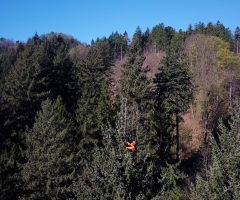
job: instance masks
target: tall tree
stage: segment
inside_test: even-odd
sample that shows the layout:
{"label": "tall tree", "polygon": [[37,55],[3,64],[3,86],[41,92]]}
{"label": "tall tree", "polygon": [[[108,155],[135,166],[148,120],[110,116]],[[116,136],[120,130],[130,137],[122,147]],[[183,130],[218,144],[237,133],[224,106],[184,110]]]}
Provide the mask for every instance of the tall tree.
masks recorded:
{"label": "tall tree", "polygon": [[41,110],[37,115],[33,128],[26,132],[26,141],[27,149],[26,153],[27,157],[27,162],[23,165],[22,176],[24,181],[25,191],[24,197],[28,199],[66,199],[72,197],[71,186],[74,178],[73,143],[73,136],[71,130],[71,123],[67,118],[66,110],[62,103],[61,99],[57,97],[57,100],[53,102],[48,99],[42,103]]}
{"label": "tall tree", "polygon": [[237,27],[234,34],[235,44],[235,51],[239,56],[240,52],[240,28],[238,27]]}
{"label": "tall tree", "polygon": [[[150,82],[147,77],[148,68],[144,68],[143,65],[145,58],[143,54],[143,48],[141,45],[142,38],[141,33],[138,28],[133,37],[133,41],[130,48],[127,60],[124,66],[123,75],[121,82],[122,94],[123,98],[127,99],[127,109],[128,123],[126,127],[128,132],[133,134],[131,137],[137,137],[140,132],[149,130],[149,124],[152,101],[150,96],[151,94],[151,86]],[[134,138],[127,138],[130,139]]]}
{"label": "tall tree", "polygon": [[80,141],[79,146],[79,150],[83,157],[88,157],[87,159],[89,162],[89,151],[93,149],[94,144],[100,143],[102,139],[102,135],[101,131],[103,122],[108,120],[106,115],[111,114],[110,100],[108,92],[107,82],[109,79],[110,68],[112,61],[111,53],[109,55],[110,48],[109,44],[107,40],[103,39],[98,41],[92,45],[87,56],[85,60],[77,63],[78,69],[78,77],[80,88],[78,98],[78,103],[76,111],[76,119],[78,123],[78,133]]}
{"label": "tall tree", "polygon": [[[129,141],[133,140],[137,142],[136,147],[135,159],[133,161],[133,166],[131,179],[133,183],[130,190],[133,197],[136,196],[137,191],[147,198],[148,198],[156,192],[153,185],[157,183],[157,178],[159,175],[159,159],[157,155],[158,138],[155,131],[152,128],[152,123],[153,101],[151,98],[152,86],[151,82],[147,77],[147,73],[148,69],[143,66],[145,58],[143,54],[143,47],[141,44],[141,33],[138,28],[133,37],[133,41],[130,48],[127,60],[124,66],[122,79],[121,82],[121,88],[122,90],[121,94],[123,99],[126,103],[126,122],[124,130],[124,136],[123,140]],[[146,171],[146,175],[142,173]]]}
{"label": "tall tree", "polygon": [[[34,37],[30,38],[25,45],[19,45],[17,52],[17,59],[5,78],[1,99],[1,116],[0,120],[1,132],[1,146],[2,151],[1,158],[3,159],[9,155],[9,149],[14,146],[16,146],[16,151],[10,154],[15,154],[14,159],[9,162],[13,166],[7,165],[3,162],[1,172],[6,178],[11,177],[11,173],[18,170],[18,162],[23,162],[21,152],[19,149],[24,148],[24,141],[23,136],[21,133],[25,131],[26,126],[32,127],[36,113],[40,108],[41,101],[48,97],[53,99],[60,95],[62,96],[63,100],[66,104],[68,109],[74,107],[74,96],[75,86],[74,71],[71,63],[68,57],[68,51],[70,47],[62,35],[52,34],[51,37],[39,36],[35,33]],[[2,185],[7,187],[7,183]]]}
{"label": "tall tree", "polygon": [[[14,180],[14,177],[19,177],[19,163],[23,163],[23,158],[21,150],[25,147],[23,133],[27,124],[31,127],[35,114],[39,107],[41,100],[46,97],[48,90],[39,90],[39,86],[44,85],[45,81],[41,74],[41,67],[39,63],[43,54],[43,49],[40,44],[41,41],[36,34],[19,53],[14,67],[9,72],[5,79],[3,91],[2,93],[1,120],[0,124],[1,128],[1,177],[3,177],[2,183],[2,195],[6,195],[4,198],[16,199],[20,191],[15,191],[20,180]],[[3,162],[8,158],[8,162]]]}
{"label": "tall tree", "polygon": [[156,75],[155,82],[156,86],[155,93],[155,99],[156,103],[155,112],[155,119],[158,123],[156,125],[160,135],[162,139],[162,145],[161,149],[162,153],[169,151],[170,146],[172,138],[171,133],[172,129],[174,128],[172,118],[174,116],[176,117],[175,128],[176,126],[177,148],[177,156],[179,160],[179,118],[181,113],[187,110],[192,97],[192,86],[190,74],[187,63],[183,56],[183,52],[181,47],[182,43],[182,38],[183,36],[179,34],[173,39],[172,44],[166,56],[161,63],[160,72]]}

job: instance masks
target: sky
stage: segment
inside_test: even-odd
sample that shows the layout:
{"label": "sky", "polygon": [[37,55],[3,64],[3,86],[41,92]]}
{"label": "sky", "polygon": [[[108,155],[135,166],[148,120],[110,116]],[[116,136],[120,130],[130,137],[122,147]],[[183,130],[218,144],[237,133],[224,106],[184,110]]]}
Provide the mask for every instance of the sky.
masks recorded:
{"label": "sky", "polygon": [[205,23],[211,22],[216,23],[218,20],[231,30],[234,31],[237,26],[240,26],[240,0],[0,0],[0,37],[11,39],[15,41],[19,40],[24,42],[36,33],[40,35],[51,32],[60,32],[72,36],[82,42],[86,43],[90,43],[92,39],[100,38],[109,35],[113,32],[117,31],[121,34],[126,30],[131,37],[138,25],[144,32],[148,26],[149,29],[163,22],[165,26],[171,26],[177,30],[181,29],[186,30],[189,24],[195,24],[201,21]]}

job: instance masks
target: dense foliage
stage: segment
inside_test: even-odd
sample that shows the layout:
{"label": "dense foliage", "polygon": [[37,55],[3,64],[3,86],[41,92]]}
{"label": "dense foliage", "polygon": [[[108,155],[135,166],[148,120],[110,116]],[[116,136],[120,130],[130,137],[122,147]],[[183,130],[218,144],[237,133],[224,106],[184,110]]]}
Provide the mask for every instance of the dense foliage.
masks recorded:
{"label": "dense foliage", "polygon": [[[160,199],[239,199],[239,171],[240,167],[239,152],[239,110],[240,80],[240,60],[238,56],[240,51],[240,32],[237,26],[234,35],[221,22],[204,24],[200,22],[194,26],[190,25],[187,31],[177,30],[162,23],[144,32],[138,27],[130,42],[128,34],[115,32],[109,36],[92,41],[91,45],[82,44],[71,36],[57,33],[51,33],[40,36],[36,34],[25,43],[15,42],[0,37],[0,166],[0,200],[27,199],[127,199],[131,200]],[[199,124],[201,135],[204,140],[199,140],[199,148],[186,157],[183,152],[186,133],[190,139],[194,135],[194,131],[184,128],[184,120],[189,112]],[[149,58],[156,59],[162,56],[158,61],[157,71],[152,74]],[[116,93],[113,89],[114,80],[120,89]],[[133,145],[131,151],[128,145]],[[115,63],[121,63],[120,67]]]}

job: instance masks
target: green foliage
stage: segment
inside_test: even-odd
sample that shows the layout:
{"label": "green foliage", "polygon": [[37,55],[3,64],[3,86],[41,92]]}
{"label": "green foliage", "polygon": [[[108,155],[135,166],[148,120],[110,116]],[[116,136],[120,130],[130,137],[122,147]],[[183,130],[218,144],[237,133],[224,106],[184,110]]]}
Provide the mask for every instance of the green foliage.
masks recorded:
{"label": "green foliage", "polygon": [[159,180],[161,186],[161,190],[160,190],[158,195],[151,200],[167,200],[165,199],[172,200],[178,200],[183,199],[184,195],[184,193],[182,189],[178,186],[180,181],[187,177],[179,170],[179,164],[181,163],[174,164],[170,164],[166,163],[166,166],[162,168],[161,177]]}
{"label": "green foliage", "polygon": [[[5,77],[1,100],[2,105],[1,110],[0,126],[1,128],[1,160],[5,161],[7,155],[10,162],[2,162],[1,171],[1,177],[3,177],[3,183],[2,185],[3,195],[8,195],[4,198],[11,198],[13,188],[16,188],[20,180],[10,181],[7,180],[11,177],[16,177],[19,172],[19,163],[23,162],[22,150],[25,146],[24,138],[22,134],[24,131],[26,125],[32,125],[35,114],[39,107],[41,101],[49,93],[45,90],[39,91],[39,86],[45,84],[44,78],[38,76],[41,72],[38,62],[41,58],[42,49],[39,44],[39,38],[34,37],[35,41],[31,42],[34,44],[27,44],[25,48],[20,51],[14,66],[10,70],[7,76]],[[13,197],[17,199],[17,196]]]}
{"label": "green foliage", "polygon": [[231,51],[230,50],[230,44],[221,40],[222,39],[216,38],[216,45],[217,53],[216,57],[217,61],[217,66],[221,69],[232,67],[240,67],[240,61],[239,57],[238,57]]}
{"label": "green foliage", "polygon": [[121,133],[110,128],[104,132],[103,147],[96,147],[93,152],[93,159],[91,163],[87,163],[83,171],[80,176],[78,181],[75,186],[75,193],[78,199],[84,199],[88,200],[95,199],[127,199],[128,193],[128,187],[130,186],[131,176],[131,170],[133,166],[132,156],[125,150],[124,146]]}
{"label": "green foliage", "polygon": [[[124,99],[126,99],[127,110],[126,113],[127,118],[126,131],[127,132],[126,139],[129,140],[137,140],[140,148],[138,152],[148,152],[153,155],[156,153],[155,149],[155,145],[157,145],[158,138],[155,134],[155,132],[152,128],[153,101],[151,97],[152,93],[152,85],[150,81],[147,76],[148,69],[143,66],[144,58],[142,49],[137,39],[134,39],[135,41],[130,48],[127,60],[124,66],[123,74],[121,82],[122,89],[121,93]],[[140,38],[140,33],[138,29],[133,38]],[[141,157],[141,153],[139,153],[139,158]]]}
{"label": "green foliage", "polygon": [[2,38],[0,38],[0,84],[3,80],[2,79],[4,78],[10,69],[11,67],[14,63],[16,59],[16,53],[17,55],[15,43],[12,42],[12,41]]}
{"label": "green foliage", "polygon": [[61,36],[56,35],[52,37],[51,42],[45,38],[41,39],[37,34],[33,38],[28,41],[26,46],[20,51],[14,66],[5,78],[2,101],[4,106],[2,111],[7,113],[7,118],[2,122],[12,130],[24,129],[26,125],[32,125],[35,114],[39,110],[41,101],[47,97],[55,98],[60,94],[68,107],[70,100],[73,105],[74,101],[73,95],[75,83],[72,66],[68,57],[68,50],[64,40]]}
{"label": "green foliage", "polygon": [[[167,56],[163,60],[161,64],[160,71],[156,76],[155,82],[157,89],[157,94],[160,94],[159,99],[166,110],[166,112],[171,114],[184,112],[187,109],[192,97],[191,89],[192,89],[191,79],[190,74],[187,63],[184,58],[181,54],[181,51],[177,49],[178,47],[173,46],[174,50],[168,52]],[[177,42],[173,42],[175,46]]]}
{"label": "green foliage", "polygon": [[171,48],[168,52],[166,56],[161,63],[160,72],[156,76],[154,81],[155,85],[155,112],[154,116],[155,120],[154,125],[156,129],[161,140],[161,155],[169,153],[173,141],[172,135],[172,131],[174,127],[173,116],[187,110],[190,102],[192,98],[192,87],[191,78],[187,63],[184,58],[181,47],[182,41],[182,35],[177,35],[173,40]]}
{"label": "green foliage", "polygon": [[119,32],[114,32],[116,33],[112,33],[109,37],[108,40],[110,44],[111,52],[112,55],[113,53],[113,57],[114,59],[118,58],[122,58],[127,52],[128,48],[128,37],[126,31],[123,35],[118,33]]}
{"label": "green foliage", "polygon": [[160,24],[154,27],[153,28],[149,36],[149,39],[152,46],[156,48],[164,51],[168,49],[171,43],[171,41],[175,34],[175,30],[171,27],[165,27],[163,23]]}
{"label": "green foliage", "polygon": [[65,199],[71,197],[71,185],[74,178],[74,160],[72,143],[73,145],[73,136],[71,130],[71,122],[66,119],[66,110],[62,103],[62,99],[58,98],[54,103],[48,99],[42,103],[41,110],[37,115],[33,128],[26,132],[26,141],[27,149],[26,153],[27,161],[24,165],[21,173],[24,181],[25,191],[24,197],[28,199]]}
{"label": "green foliage", "polygon": [[[127,118],[126,113],[125,103],[123,100],[119,117],[119,121],[116,129],[109,127],[102,132],[104,137],[102,146],[98,146],[92,151],[93,155],[91,163],[83,161],[82,162],[85,166],[77,181],[74,186],[74,192],[78,200],[79,199],[134,199],[138,200],[143,199],[179,199],[183,196],[183,192],[179,187],[179,181],[186,177],[178,170],[179,164],[169,164],[161,166],[157,164],[156,159],[162,159],[156,157],[154,158],[150,151],[146,151],[142,152],[141,145],[137,142],[136,147],[137,147],[135,152],[131,153],[125,148],[124,143],[127,132],[126,131]],[[139,159],[138,153],[142,155]]]}
{"label": "green foliage", "polygon": [[108,123],[112,124],[115,118],[110,97],[110,89],[107,85],[109,78],[109,69],[112,62],[112,58],[110,54],[109,55],[110,48],[109,44],[107,40],[103,39],[104,40],[99,40],[91,46],[87,56],[83,61],[77,62],[77,72],[79,88],[78,97],[78,102],[76,111],[76,120],[78,125],[77,129],[78,139],[78,153],[82,159],[86,159],[88,164],[90,165],[93,154],[89,153],[93,150],[95,145],[100,145],[102,141],[103,137],[102,130]]}
{"label": "green foliage", "polygon": [[[85,61],[78,63],[78,79],[80,87],[78,103],[76,113],[76,118],[79,125],[79,130],[83,138],[84,137],[91,137],[96,139],[100,139],[99,136],[100,127],[98,126],[101,122],[99,121],[100,113],[98,112],[103,112],[103,109],[109,110],[110,108],[107,104],[105,108],[99,106],[104,106],[106,102],[102,101],[110,101],[110,97],[103,97],[107,92],[103,90],[108,90],[106,86],[106,82],[108,79],[109,74],[109,70],[112,60],[109,54],[109,49],[108,42],[105,40],[102,41],[99,41],[94,44],[89,51],[88,55]],[[98,99],[102,99],[101,103]],[[107,99],[103,98],[109,98]]]}
{"label": "green foliage", "polygon": [[127,128],[128,132],[136,132],[143,131],[143,127],[148,127],[143,125],[147,123],[147,119],[149,119],[150,115],[149,111],[151,111],[151,101],[150,97],[151,91],[150,81],[147,78],[147,69],[143,69],[143,62],[145,58],[141,54],[134,57],[136,58],[131,60],[131,55],[124,67],[123,77],[122,82],[122,93],[123,97],[127,99],[128,115],[129,118]]}
{"label": "green foliage", "polygon": [[207,27],[203,22],[199,22],[197,25],[196,23],[194,31],[196,33],[205,34],[218,37],[229,43],[231,47],[232,50],[233,46],[233,40],[231,31],[227,28],[221,23],[219,21],[215,24],[211,23],[211,22],[207,24]]}
{"label": "green foliage", "polygon": [[130,57],[143,52],[144,48],[144,37],[142,32],[140,28],[141,27],[137,27],[137,28],[133,36],[133,37],[130,49],[128,50],[130,51],[128,55],[128,57]]}
{"label": "green foliage", "polygon": [[[0,38],[0,165],[0,199],[12,200],[17,199],[134,199],[138,200],[149,199],[184,199],[182,188],[186,186],[182,181],[184,177],[171,154],[176,146],[173,131],[178,126],[181,114],[188,110],[189,104],[192,99],[192,81],[183,49],[185,43],[194,79],[194,83],[198,88],[199,94],[204,94],[201,105],[202,111],[206,111],[207,121],[206,129],[218,130],[215,125],[219,117],[229,117],[233,100],[239,95],[239,60],[232,52],[232,37],[228,29],[219,23],[206,25],[202,23],[193,28],[189,26],[189,32],[176,31],[171,27],[166,27],[162,24],[144,32],[138,27],[129,46],[127,33],[121,34],[114,32],[107,38],[98,39],[90,45],[83,45],[72,37],[59,33],[51,33],[40,36],[36,34],[25,43],[16,43]],[[216,140],[211,147],[211,163],[203,177],[198,177],[196,186],[191,191],[191,199],[237,199],[239,195],[239,142],[238,123],[240,117],[238,115],[230,126],[220,128],[221,132],[220,136],[214,135]],[[115,102],[111,98],[111,68],[114,62],[120,58],[127,61],[123,66],[120,99]],[[153,82],[147,77],[149,68],[144,66],[144,53],[156,52],[165,51],[166,55]],[[136,141],[136,150],[131,154],[124,145],[132,140]],[[235,37],[235,48],[239,38],[237,31]],[[115,114],[120,105],[120,115]],[[208,36],[202,34],[215,35]]]}
{"label": "green foliage", "polygon": [[[0,155],[8,155],[13,153],[12,148],[16,150],[11,158],[15,158],[11,161],[11,165],[4,163],[2,165],[1,176],[4,177],[3,182],[3,187],[8,187],[8,183],[4,181],[19,169],[18,162],[22,163],[24,160],[20,149],[26,148],[24,138],[21,134],[25,131],[26,126],[30,127],[33,125],[36,112],[40,109],[41,102],[48,97],[53,99],[60,95],[61,95],[69,110],[74,107],[74,96],[76,84],[74,73],[74,70],[68,56],[68,52],[70,45],[65,41],[64,36],[52,34],[51,37],[40,37],[36,34],[35,36],[27,41],[26,45],[19,44],[17,51],[17,56],[16,61],[4,78],[4,84],[2,88],[0,120],[1,134],[1,148],[3,153]],[[14,187],[10,186],[10,190]]]}
{"label": "green foliage", "polygon": [[103,82],[101,87],[100,90],[100,96],[98,100],[96,111],[96,118],[97,118],[96,122],[98,127],[101,128],[102,128],[108,124],[113,124],[113,123],[115,120],[115,118],[113,110],[112,102],[111,100],[109,88],[106,82]]}
{"label": "green foliage", "polygon": [[232,120],[229,122],[229,126],[224,125],[223,122],[220,122],[219,129],[219,134],[217,140],[211,137],[210,149],[211,147],[210,162],[209,160],[210,166],[206,165],[206,168],[203,176],[198,176],[196,184],[191,191],[191,199],[223,199],[221,200],[239,199],[240,191],[240,184],[239,186],[240,178],[240,159],[239,136],[239,129],[240,117],[239,112],[232,116]]}

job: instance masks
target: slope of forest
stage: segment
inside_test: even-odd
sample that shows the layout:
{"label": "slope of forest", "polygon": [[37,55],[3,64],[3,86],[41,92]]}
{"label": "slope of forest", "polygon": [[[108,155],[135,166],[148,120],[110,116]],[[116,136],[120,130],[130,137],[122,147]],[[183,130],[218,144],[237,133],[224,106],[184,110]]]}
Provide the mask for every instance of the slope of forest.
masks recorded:
{"label": "slope of forest", "polygon": [[36,34],[25,42],[16,42],[0,37],[0,155],[0,185],[1,189],[0,198],[4,200],[25,199],[104,199],[153,200],[168,199],[179,200],[183,199],[196,200],[215,199],[238,200],[240,195],[240,150],[239,139],[240,107],[239,103],[240,89],[240,29],[237,27],[233,35],[221,22],[204,24],[200,22],[194,26],[190,25],[187,31],[177,30],[162,23],[144,32],[138,27],[131,40],[126,32],[122,34],[116,32],[107,37],[97,39],[89,45],[83,44],[73,37],[60,33]]}

